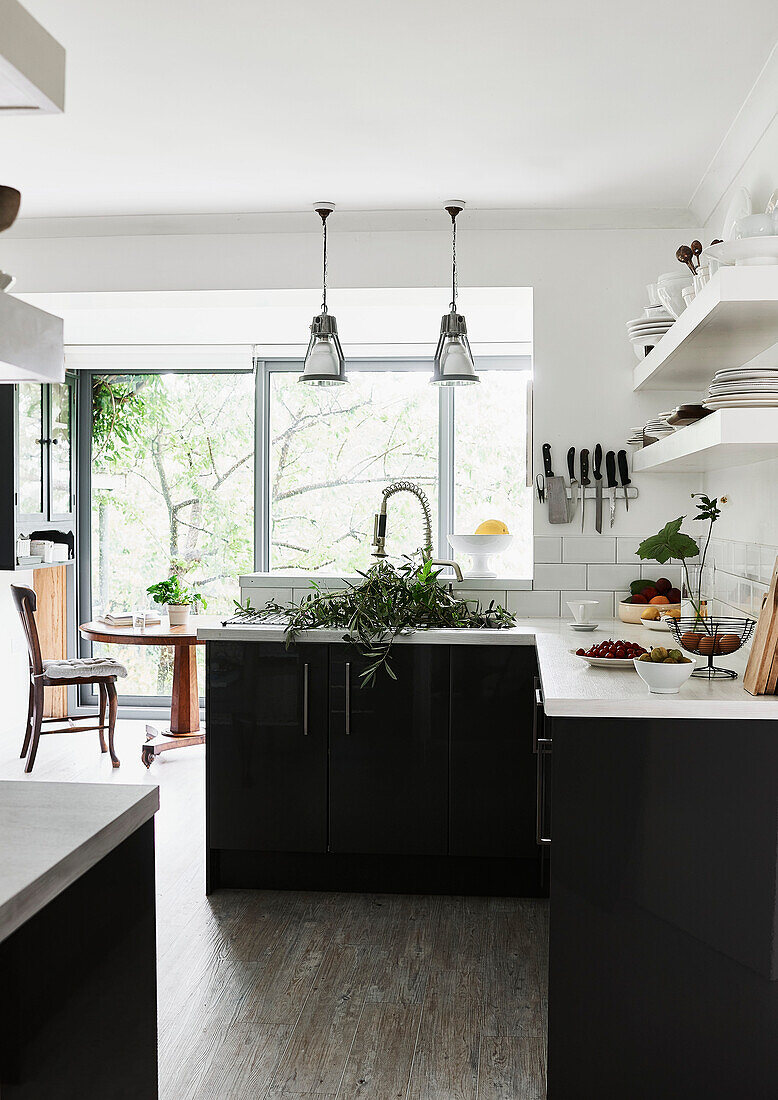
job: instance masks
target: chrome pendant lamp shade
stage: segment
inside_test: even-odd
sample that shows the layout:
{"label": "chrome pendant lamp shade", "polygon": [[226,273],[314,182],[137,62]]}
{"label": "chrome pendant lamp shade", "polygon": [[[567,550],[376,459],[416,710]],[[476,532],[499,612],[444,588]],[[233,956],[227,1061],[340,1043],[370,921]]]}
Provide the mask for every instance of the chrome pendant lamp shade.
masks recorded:
{"label": "chrome pendant lamp shade", "polygon": [[320,202],[313,205],[322,220],[323,236],[323,295],[321,312],[313,318],[310,328],[311,335],[305,358],[303,371],[298,380],[312,385],[325,386],[342,384],[348,381],[345,372],[345,359],[338,335],[336,318],[328,313],[326,297],[327,261],[327,218],[334,208],[334,204],[330,202]]}
{"label": "chrome pendant lamp shade", "polygon": [[465,317],[456,311],[457,283],[456,237],[456,218],[466,204],[460,200],[450,200],[445,207],[451,218],[452,224],[452,298],[450,311],[442,317],[440,333],[434,359],[434,368],[431,383],[440,386],[453,386],[473,384],[480,381],[476,373],[474,362],[468,339]]}

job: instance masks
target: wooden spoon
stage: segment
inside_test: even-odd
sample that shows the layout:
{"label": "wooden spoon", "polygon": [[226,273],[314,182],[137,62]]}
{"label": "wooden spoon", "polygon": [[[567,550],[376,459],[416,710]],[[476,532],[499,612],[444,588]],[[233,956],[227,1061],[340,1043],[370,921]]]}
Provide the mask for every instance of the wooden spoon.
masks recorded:
{"label": "wooden spoon", "polygon": [[701,242],[697,240],[693,240],[690,245],[693,254],[696,258],[697,267],[697,271],[699,271],[700,263],[700,259],[703,249]]}
{"label": "wooden spoon", "polygon": [[21,195],[19,191],[12,187],[0,185],[0,232],[9,228],[14,222],[17,216],[19,210],[21,199]]}
{"label": "wooden spoon", "polygon": [[696,274],[696,270],[692,262],[693,253],[690,247],[686,245],[680,245],[676,252],[676,257],[681,263],[685,264],[689,268],[693,275]]}

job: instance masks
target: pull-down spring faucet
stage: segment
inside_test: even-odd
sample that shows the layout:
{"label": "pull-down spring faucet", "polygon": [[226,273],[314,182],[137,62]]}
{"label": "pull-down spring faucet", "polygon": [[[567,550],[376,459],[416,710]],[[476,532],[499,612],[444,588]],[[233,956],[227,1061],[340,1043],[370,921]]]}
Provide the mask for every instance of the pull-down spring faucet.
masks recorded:
{"label": "pull-down spring faucet", "polygon": [[387,521],[387,499],[398,492],[409,492],[418,499],[424,515],[424,524],[422,552],[423,559],[433,565],[447,566],[453,569],[457,580],[461,582],[463,578],[461,570],[457,562],[450,560],[433,559],[432,516],[428,498],[419,486],[409,480],[401,480],[386,486],[382,492],[382,500],[380,510],[374,517],[374,533],[372,545],[377,548],[373,551],[373,556],[380,559],[387,557],[385,548]]}

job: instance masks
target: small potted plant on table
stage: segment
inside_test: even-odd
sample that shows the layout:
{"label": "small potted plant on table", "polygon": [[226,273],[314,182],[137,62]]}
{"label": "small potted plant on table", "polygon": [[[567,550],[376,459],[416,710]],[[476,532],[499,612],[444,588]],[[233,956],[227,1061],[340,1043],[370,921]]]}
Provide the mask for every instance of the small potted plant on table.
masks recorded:
{"label": "small potted plant on table", "polygon": [[202,594],[183,584],[179,576],[175,575],[167,579],[156,583],[148,587],[146,591],[152,596],[157,603],[166,606],[171,627],[187,625],[191,606],[201,604],[204,610],[208,605]]}

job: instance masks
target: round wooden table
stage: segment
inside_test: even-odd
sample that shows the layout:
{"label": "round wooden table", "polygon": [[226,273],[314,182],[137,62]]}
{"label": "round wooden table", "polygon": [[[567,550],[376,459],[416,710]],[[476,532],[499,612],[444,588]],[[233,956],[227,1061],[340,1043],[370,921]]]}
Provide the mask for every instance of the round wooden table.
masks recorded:
{"label": "round wooden table", "polygon": [[220,621],[215,617],[197,616],[190,618],[189,625],[170,627],[165,620],[141,630],[131,627],[112,626],[100,621],[92,621],[80,625],[79,630],[84,639],[108,644],[174,646],[174,654],[170,730],[162,734],[154,727],[147,725],[147,741],[142,750],[143,761],[148,767],[156,754],[171,749],[205,742],[205,734],[200,725],[199,695],[196,656],[196,646],[205,643],[197,639],[197,625],[203,626]]}

